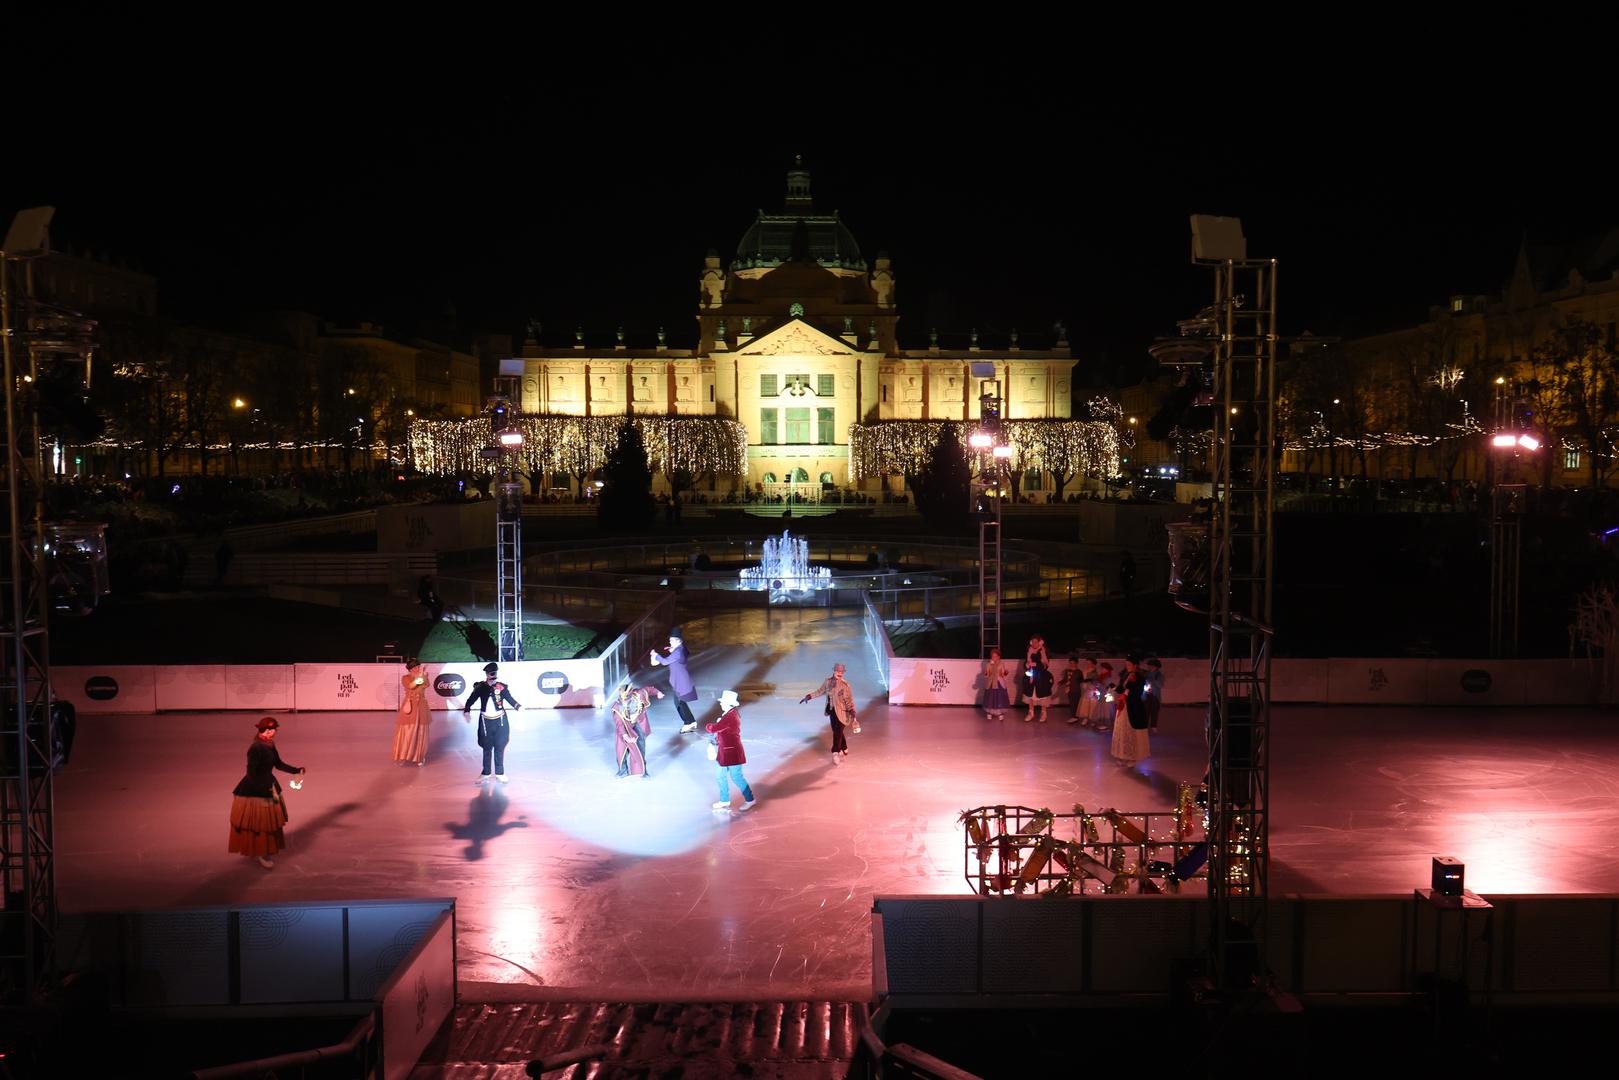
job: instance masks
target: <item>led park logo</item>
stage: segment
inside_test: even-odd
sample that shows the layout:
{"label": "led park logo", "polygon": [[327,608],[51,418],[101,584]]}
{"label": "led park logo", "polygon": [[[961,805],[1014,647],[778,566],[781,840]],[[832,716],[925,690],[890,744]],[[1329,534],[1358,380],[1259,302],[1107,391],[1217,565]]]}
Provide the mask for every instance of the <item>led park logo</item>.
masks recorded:
{"label": "led park logo", "polygon": [[1460,680],[1460,686],[1466,693],[1487,693],[1493,685],[1493,680],[1491,675],[1488,671],[1480,669],[1471,669],[1462,673]]}
{"label": "led park logo", "polygon": [[433,689],[442,697],[449,698],[458,696],[465,691],[466,685],[464,678],[457,674],[447,672],[441,674],[434,680]]}
{"label": "led park logo", "polygon": [[565,673],[558,671],[549,671],[541,674],[537,680],[537,688],[542,694],[553,695],[561,695],[567,692],[570,686],[569,681]]}

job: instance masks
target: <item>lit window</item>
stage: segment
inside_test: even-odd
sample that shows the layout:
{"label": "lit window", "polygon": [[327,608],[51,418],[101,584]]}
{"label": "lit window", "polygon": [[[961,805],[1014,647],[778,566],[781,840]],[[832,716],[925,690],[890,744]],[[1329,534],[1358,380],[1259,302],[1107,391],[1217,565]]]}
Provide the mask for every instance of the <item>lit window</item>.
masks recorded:
{"label": "lit window", "polygon": [[831,444],[836,443],[835,428],[835,408],[818,408],[817,413],[817,442],[821,444]]}
{"label": "lit window", "polygon": [[811,385],[811,376],[806,373],[790,374],[786,377],[785,384],[789,390],[801,390]]}
{"label": "lit window", "polygon": [[1452,297],[1451,306],[1452,313],[1458,313],[1463,311],[1465,306],[1465,298],[1460,296]]}
{"label": "lit window", "polygon": [[1564,454],[1564,468],[1567,470],[1576,470],[1580,468],[1582,459],[1581,451],[1577,449],[1565,449]]}
{"label": "lit window", "polygon": [[819,374],[816,380],[816,392],[819,397],[830,397],[835,395],[834,375],[829,374]]}
{"label": "lit window", "polygon": [[761,420],[760,443],[765,444],[775,444],[778,440],[778,416],[779,410],[773,408],[761,409]]}
{"label": "lit window", "polygon": [[761,374],[760,379],[760,393],[762,397],[772,397],[777,396],[778,392],[777,375],[772,374]]}
{"label": "lit window", "polygon": [[786,443],[791,444],[808,444],[810,440],[811,409],[807,408],[788,408],[786,412]]}

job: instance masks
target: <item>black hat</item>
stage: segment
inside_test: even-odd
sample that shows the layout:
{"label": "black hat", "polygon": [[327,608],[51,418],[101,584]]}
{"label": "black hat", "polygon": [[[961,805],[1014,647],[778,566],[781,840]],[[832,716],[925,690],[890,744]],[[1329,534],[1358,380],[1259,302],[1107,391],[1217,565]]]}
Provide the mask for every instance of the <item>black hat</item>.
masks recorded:
{"label": "black hat", "polygon": [[1130,654],[1125,657],[1126,662],[1140,666],[1142,662],[1142,660],[1140,656],[1136,654]]}
{"label": "black hat", "polygon": [[672,626],[668,636],[684,640],[684,635],[681,626]]}
{"label": "black hat", "polygon": [[498,663],[490,662],[484,666],[483,670],[485,674],[492,675],[496,673],[498,669]]}

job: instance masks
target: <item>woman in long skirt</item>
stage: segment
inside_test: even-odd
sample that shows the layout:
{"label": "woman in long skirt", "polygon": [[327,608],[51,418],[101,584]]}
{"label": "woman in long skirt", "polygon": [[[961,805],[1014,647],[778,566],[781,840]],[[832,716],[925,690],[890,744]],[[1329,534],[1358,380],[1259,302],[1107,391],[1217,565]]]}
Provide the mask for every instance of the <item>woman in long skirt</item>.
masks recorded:
{"label": "woman in long skirt", "polygon": [[255,858],[266,870],[274,867],[273,856],[285,847],[284,830],[288,817],[281,787],[272,773],[273,769],[301,776],[306,770],[282,762],[274,743],[274,737],[279,725],[274,717],[263,717],[257,724],[257,736],[247,750],[247,773],[233,791],[229,852]]}
{"label": "woman in long skirt", "polygon": [[1008,690],[1008,672],[998,648],[992,648],[983,670],[983,681],[984,689],[983,706],[988,718],[992,720],[1001,719],[1004,713],[1011,705]]}
{"label": "woman in long skirt", "polygon": [[1122,700],[1123,707],[1114,724],[1111,745],[1111,753],[1117,764],[1129,768],[1150,755],[1148,724],[1143,696],[1144,674],[1140,669],[1140,660],[1134,656],[1126,659],[1126,670],[1120,680],[1118,693]]}
{"label": "woman in long skirt", "polygon": [[397,717],[392,751],[393,761],[424,766],[428,744],[431,712],[426,700],[426,672],[417,657],[409,657],[406,661],[407,673],[401,678],[402,696]]}

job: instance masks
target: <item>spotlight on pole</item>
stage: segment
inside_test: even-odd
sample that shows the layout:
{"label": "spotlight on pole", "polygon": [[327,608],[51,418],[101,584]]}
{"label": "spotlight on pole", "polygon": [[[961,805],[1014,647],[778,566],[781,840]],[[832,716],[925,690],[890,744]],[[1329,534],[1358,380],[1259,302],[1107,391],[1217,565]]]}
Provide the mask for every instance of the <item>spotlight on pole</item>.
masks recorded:
{"label": "spotlight on pole", "polygon": [[1533,451],[1538,449],[1541,444],[1538,439],[1526,433],[1519,436],[1516,444],[1527,450]]}
{"label": "spotlight on pole", "polygon": [[982,450],[987,449],[991,446],[993,441],[991,435],[981,432],[972,434],[969,438],[969,443],[971,447],[977,450]]}
{"label": "spotlight on pole", "polygon": [[1008,445],[999,445],[994,447],[993,452],[993,456],[998,459],[1007,460],[1013,457],[1014,452],[1012,447]]}
{"label": "spotlight on pole", "polygon": [[1516,445],[1517,441],[1517,437],[1511,434],[1496,434],[1492,440],[1492,445],[1497,448],[1510,448]]}
{"label": "spotlight on pole", "polygon": [[522,446],[524,439],[523,433],[517,429],[507,429],[499,432],[497,437],[501,446],[514,449]]}

